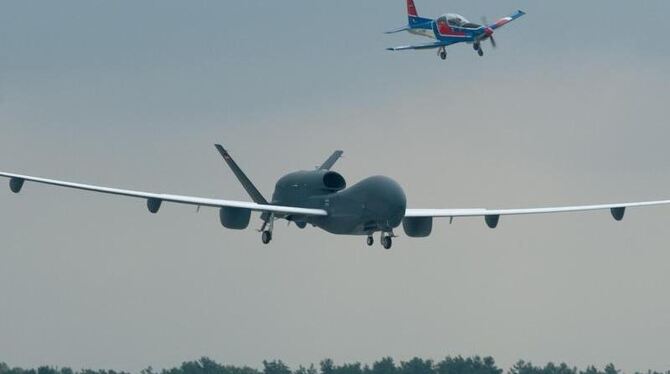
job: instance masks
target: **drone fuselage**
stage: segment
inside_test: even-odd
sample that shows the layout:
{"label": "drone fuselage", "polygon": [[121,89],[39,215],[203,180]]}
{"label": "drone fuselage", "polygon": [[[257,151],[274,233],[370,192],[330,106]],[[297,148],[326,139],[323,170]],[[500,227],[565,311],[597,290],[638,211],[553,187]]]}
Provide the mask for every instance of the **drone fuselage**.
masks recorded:
{"label": "drone fuselage", "polygon": [[272,204],[318,209],[323,209],[328,212],[328,216],[308,216],[286,215],[282,217],[294,222],[300,227],[310,224],[331,233],[350,235],[370,235],[376,231],[390,232],[401,224],[406,210],[406,196],[400,185],[390,178],[383,176],[376,176],[368,177],[348,188],[344,179],[340,174],[333,171],[323,170],[293,172],[281,178],[276,185],[272,200]]}

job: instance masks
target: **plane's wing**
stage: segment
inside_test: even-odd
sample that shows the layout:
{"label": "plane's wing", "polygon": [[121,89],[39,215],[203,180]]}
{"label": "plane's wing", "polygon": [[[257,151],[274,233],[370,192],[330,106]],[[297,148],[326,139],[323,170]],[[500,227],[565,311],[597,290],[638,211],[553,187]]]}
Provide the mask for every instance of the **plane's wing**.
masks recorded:
{"label": "plane's wing", "polygon": [[670,200],[661,200],[657,201],[634,202],[592,205],[567,206],[557,207],[532,208],[522,209],[487,209],[483,208],[467,209],[407,209],[405,217],[427,218],[430,217],[447,217],[451,218],[460,217],[486,217],[486,221],[489,226],[495,227],[500,216],[505,215],[540,214],[571,212],[578,212],[600,210],[610,210],[613,217],[617,220],[622,220],[626,208],[631,207],[638,207],[670,204]]}
{"label": "plane's wing", "polygon": [[226,200],[159,193],[145,192],[98,186],[62,181],[31,176],[0,172],[0,177],[10,178],[10,187],[12,191],[18,193],[22,188],[25,181],[102,193],[146,199],[149,210],[153,213],[157,212],[162,202],[169,202],[199,206],[218,207],[227,207],[248,209],[253,211],[313,216],[327,216],[327,211],[320,209],[311,209],[298,207],[282,206],[267,204],[261,204],[250,202]]}
{"label": "plane's wing", "polygon": [[494,30],[507,24],[513,21],[526,14],[526,13],[520,10],[517,10],[517,11],[509,16],[505,17],[502,18],[498,20],[493,24],[489,25],[488,27]]}
{"label": "plane's wing", "polygon": [[404,46],[392,47],[387,48],[387,50],[393,51],[410,50],[433,49],[447,46],[454,43],[446,43],[442,41],[438,41],[438,42],[427,43],[414,45],[408,45]]}

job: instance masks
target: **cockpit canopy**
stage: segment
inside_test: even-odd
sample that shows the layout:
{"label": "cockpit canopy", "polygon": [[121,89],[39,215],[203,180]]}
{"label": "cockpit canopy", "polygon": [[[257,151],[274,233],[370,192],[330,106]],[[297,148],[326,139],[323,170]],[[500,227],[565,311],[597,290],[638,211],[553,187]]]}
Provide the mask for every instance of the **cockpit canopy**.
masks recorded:
{"label": "cockpit canopy", "polygon": [[464,17],[457,14],[449,13],[439,17],[438,21],[446,22],[451,27],[476,29],[481,27],[481,25],[471,22]]}

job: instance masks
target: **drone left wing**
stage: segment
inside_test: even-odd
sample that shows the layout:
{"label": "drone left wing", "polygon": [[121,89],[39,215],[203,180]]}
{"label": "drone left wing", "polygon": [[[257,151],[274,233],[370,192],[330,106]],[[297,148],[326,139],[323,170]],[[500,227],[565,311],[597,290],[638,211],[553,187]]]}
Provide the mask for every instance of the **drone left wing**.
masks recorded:
{"label": "drone left wing", "polygon": [[658,201],[632,202],[594,205],[587,205],[518,209],[486,209],[482,208],[472,209],[407,209],[405,217],[412,218],[434,218],[445,217],[449,218],[464,217],[484,217],[486,222],[489,227],[494,228],[497,226],[500,216],[509,215],[540,214],[571,212],[579,212],[601,210],[609,210],[614,219],[618,221],[622,220],[626,209],[630,207],[638,207],[670,204],[670,200],[660,200]]}
{"label": "drone left wing", "polygon": [[157,213],[162,203],[167,202],[191,205],[224,208],[236,208],[254,211],[296,215],[313,216],[327,216],[327,211],[320,209],[315,209],[267,204],[261,204],[250,202],[207,198],[137,191],[84,184],[56,180],[17,174],[0,172],[0,177],[4,177],[9,178],[10,189],[16,193],[20,192],[23,186],[26,181],[69,188],[95,192],[116,195],[146,199],[148,208],[151,213]]}

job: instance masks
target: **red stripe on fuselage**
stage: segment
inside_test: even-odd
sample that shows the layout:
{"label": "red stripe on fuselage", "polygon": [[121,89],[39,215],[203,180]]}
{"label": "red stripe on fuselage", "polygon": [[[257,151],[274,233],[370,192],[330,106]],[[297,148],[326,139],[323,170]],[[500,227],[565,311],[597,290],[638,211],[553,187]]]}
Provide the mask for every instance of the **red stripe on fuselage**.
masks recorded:
{"label": "red stripe on fuselage", "polygon": [[453,30],[444,19],[439,19],[437,23],[437,28],[440,35],[445,36],[465,36],[465,32],[454,32]]}

